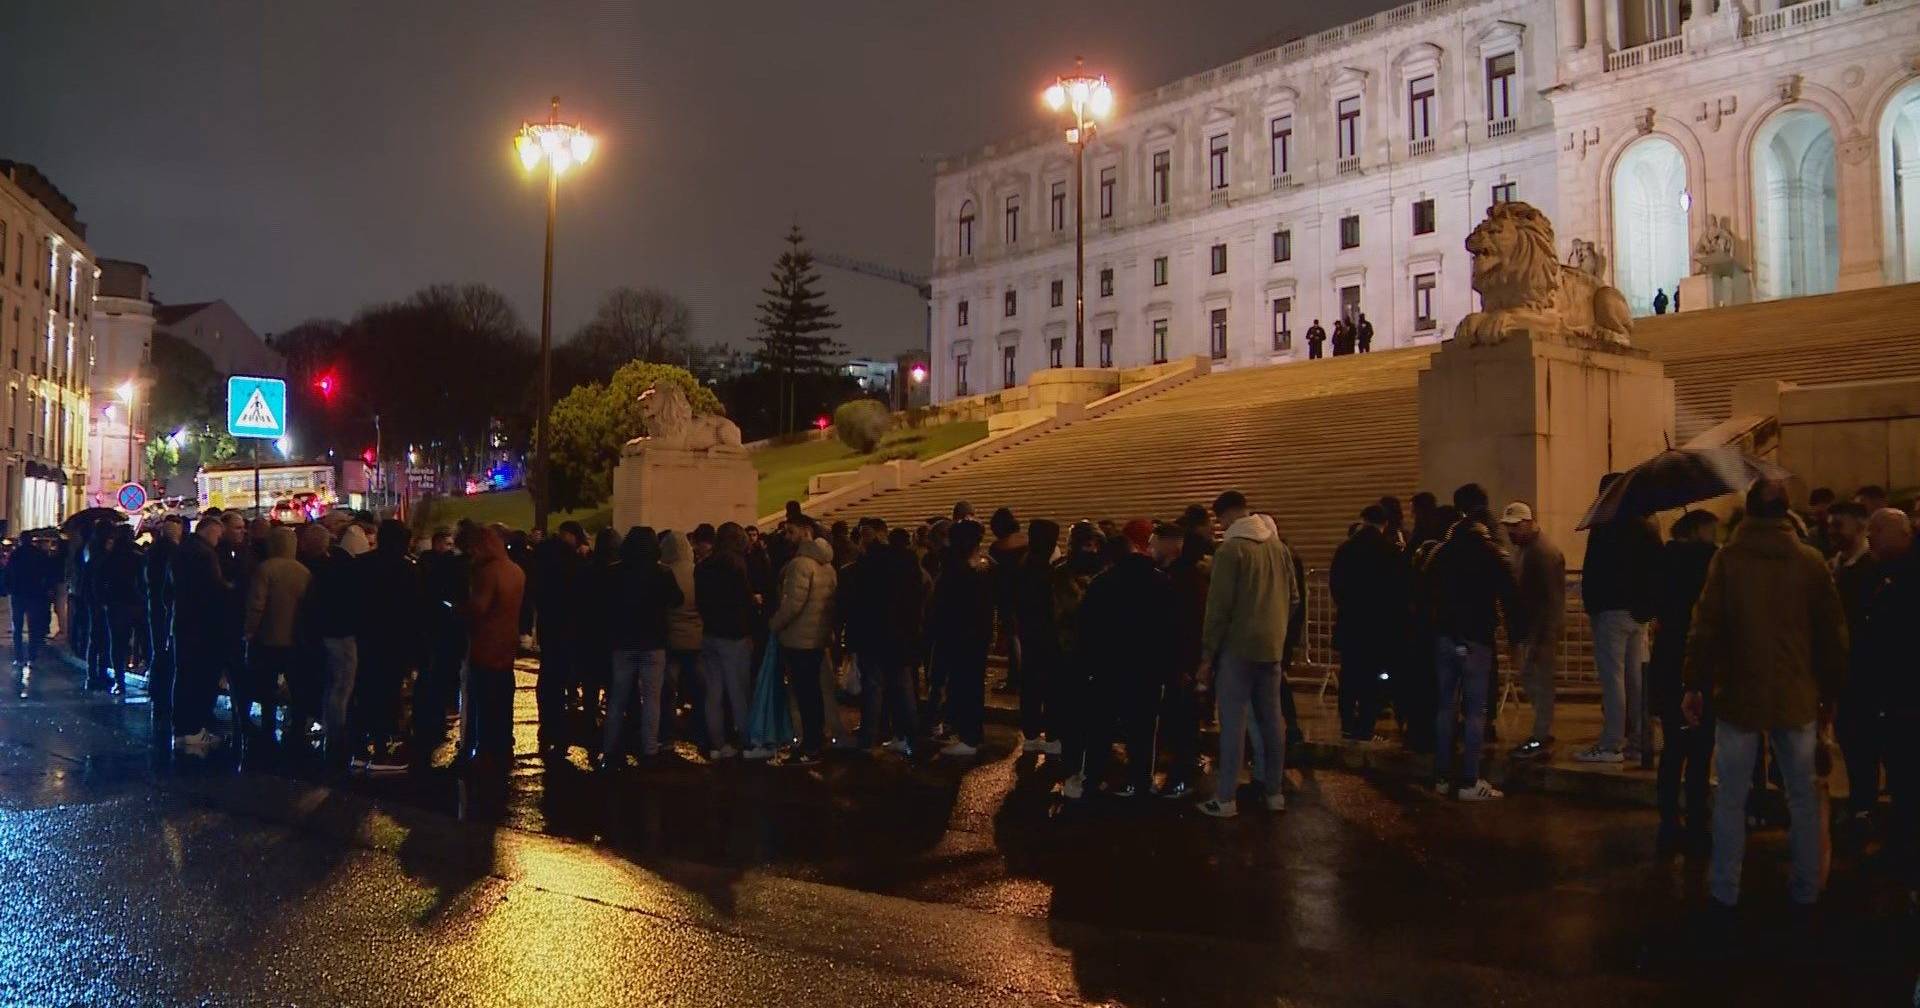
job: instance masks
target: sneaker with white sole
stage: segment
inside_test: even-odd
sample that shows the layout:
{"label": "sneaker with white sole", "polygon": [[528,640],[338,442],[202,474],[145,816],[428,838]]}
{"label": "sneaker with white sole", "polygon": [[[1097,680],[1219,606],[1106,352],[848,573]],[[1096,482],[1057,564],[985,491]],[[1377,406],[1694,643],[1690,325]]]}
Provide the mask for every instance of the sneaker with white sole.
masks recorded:
{"label": "sneaker with white sole", "polygon": [[978,753],[978,747],[966,743],[962,740],[957,739],[944,746],[940,751],[940,755],[952,757],[972,757]]}
{"label": "sneaker with white sole", "polygon": [[1038,736],[1023,737],[1020,749],[1021,754],[1037,754],[1045,752],[1048,744],[1045,738]]}
{"label": "sneaker with white sole", "polygon": [[882,743],[880,748],[884,751],[907,757],[913,756],[913,749],[909,740],[905,738],[895,738]]}
{"label": "sneaker with white sole", "polygon": [[1154,792],[1156,796],[1165,799],[1180,799],[1187,798],[1191,793],[1192,789],[1188,784],[1176,782],[1164,785]]}
{"label": "sneaker with white sole", "polygon": [[1231,818],[1237,816],[1237,801],[1222,801],[1215,798],[1197,804],[1196,808],[1203,814],[1217,818]]}
{"label": "sneaker with white sole", "polygon": [[740,754],[738,750],[730,745],[724,745],[719,748],[709,751],[709,759],[716,761],[735,758]]}
{"label": "sneaker with white sole", "polygon": [[1083,774],[1073,774],[1062,781],[1061,788],[1062,797],[1072,800],[1081,799],[1084,795],[1085,784]]}
{"label": "sneaker with white sole", "polygon": [[1063,750],[1061,741],[1055,739],[1048,739],[1040,750],[1042,754],[1053,756],[1057,756],[1061,755]]}
{"label": "sneaker with white sole", "polygon": [[1458,800],[1465,802],[1474,802],[1496,800],[1504,797],[1504,793],[1494,787],[1484,779],[1479,779],[1470,787],[1463,787],[1459,789],[1456,796]]}
{"label": "sneaker with white sole", "polygon": [[775,749],[765,746],[753,746],[744,751],[742,755],[744,759],[755,761],[767,761],[777,754]]}
{"label": "sneaker with white sole", "polygon": [[1573,758],[1576,762],[1603,764],[1618,764],[1624,762],[1624,754],[1618,749],[1601,748],[1598,744],[1576,753]]}
{"label": "sneaker with white sole", "polygon": [[1269,811],[1276,812],[1281,812],[1286,810],[1286,801],[1283,793],[1275,793],[1266,796],[1265,801],[1266,807]]}

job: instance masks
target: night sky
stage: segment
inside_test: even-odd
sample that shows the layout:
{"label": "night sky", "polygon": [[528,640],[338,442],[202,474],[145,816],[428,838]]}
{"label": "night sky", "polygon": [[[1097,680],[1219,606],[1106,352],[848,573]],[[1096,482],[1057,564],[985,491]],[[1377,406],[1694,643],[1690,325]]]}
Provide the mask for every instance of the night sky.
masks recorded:
{"label": "night sky", "polygon": [[[1252,51],[1264,41],[1348,20],[1380,5],[1347,0],[1316,6],[1235,0],[1173,5],[1164,0],[773,3],[693,2],[638,4],[504,0],[289,3],[77,0],[5,4],[0,17],[0,156],[39,165],[79,207],[96,254],[148,263],[162,301],[229,300],[259,332],[280,331],[309,316],[349,317],[358,307],[436,282],[484,281],[505,290],[531,330],[538,324],[542,196],[509,151],[520,120],[543,117],[551,93],[602,141],[592,164],[563,178],[556,272],[555,337],[568,336],[609,286],[660,285],[692,306],[698,339],[746,344],[760,287],[790,220],[799,220],[817,247],[924,272],[930,257],[932,161],[1045,122],[1036,93],[1078,55],[1117,82],[1123,112],[1127,95]],[[925,309],[907,287],[825,271],[826,288],[854,353],[884,353],[920,344]]]}

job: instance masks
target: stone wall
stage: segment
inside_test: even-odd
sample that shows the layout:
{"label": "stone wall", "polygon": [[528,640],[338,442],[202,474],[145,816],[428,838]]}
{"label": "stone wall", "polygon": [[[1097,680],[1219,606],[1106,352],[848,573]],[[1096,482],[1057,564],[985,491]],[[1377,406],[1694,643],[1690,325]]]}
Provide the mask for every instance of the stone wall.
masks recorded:
{"label": "stone wall", "polygon": [[1844,497],[1863,484],[1876,484],[1890,488],[1906,488],[1920,485],[1920,379],[1896,379],[1782,388],[1780,395],[1780,464],[1805,481],[1808,488],[1829,486]]}

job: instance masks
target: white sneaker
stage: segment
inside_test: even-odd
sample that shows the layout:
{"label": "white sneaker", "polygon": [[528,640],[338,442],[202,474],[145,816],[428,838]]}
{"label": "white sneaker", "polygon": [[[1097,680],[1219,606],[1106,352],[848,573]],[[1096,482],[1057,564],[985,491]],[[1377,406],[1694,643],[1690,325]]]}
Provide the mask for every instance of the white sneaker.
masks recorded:
{"label": "white sneaker", "polygon": [[1285,810],[1286,806],[1286,801],[1283,793],[1277,793],[1266,796],[1265,803],[1268,810],[1274,812],[1281,812]]}
{"label": "white sneaker", "polygon": [[1451,795],[1452,789],[1450,785],[1443,780],[1433,782],[1433,790],[1435,794],[1441,797],[1447,797]]}
{"label": "white sneaker", "polygon": [[1216,798],[1199,803],[1196,807],[1202,813],[1209,816],[1219,818],[1231,818],[1237,816],[1237,801],[1221,801]]}
{"label": "white sneaker", "polygon": [[1023,737],[1020,749],[1021,754],[1036,754],[1045,752],[1048,744],[1046,740],[1039,736]]}
{"label": "white sneaker", "polygon": [[910,741],[905,738],[895,738],[882,743],[880,748],[884,751],[910,757],[913,753]]}
{"label": "white sneaker", "polygon": [[716,760],[731,759],[739,756],[739,750],[729,745],[723,745],[723,746],[710,752],[709,759]]}
{"label": "white sneaker", "polygon": [[961,740],[957,739],[944,746],[940,751],[941,755],[952,757],[971,757],[977,754],[978,748],[968,744]]}
{"label": "white sneaker", "polygon": [[764,746],[754,746],[747,749],[742,755],[745,760],[762,761],[771,759],[777,752],[773,748]]}
{"label": "white sneaker", "polygon": [[1597,744],[1575,754],[1573,758],[1576,762],[1606,764],[1618,764],[1624,762],[1624,757],[1621,751],[1617,749],[1604,749]]}
{"label": "white sneaker", "polygon": [[1057,756],[1062,754],[1062,744],[1059,740],[1053,739],[1049,739],[1044,742],[1040,752],[1047,755]]}
{"label": "white sneaker", "polygon": [[1075,773],[1063,780],[1061,787],[1062,796],[1071,800],[1077,800],[1082,798],[1084,794],[1084,778],[1082,774]]}
{"label": "white sneaker", "polygon": [[1485,779],[1477,780],[1473,787],[1464,787],[1459,789],[1456,796],[1461,802],[1474,802],[1500,799],[1504,797],[1504,793],[1494,787]]}

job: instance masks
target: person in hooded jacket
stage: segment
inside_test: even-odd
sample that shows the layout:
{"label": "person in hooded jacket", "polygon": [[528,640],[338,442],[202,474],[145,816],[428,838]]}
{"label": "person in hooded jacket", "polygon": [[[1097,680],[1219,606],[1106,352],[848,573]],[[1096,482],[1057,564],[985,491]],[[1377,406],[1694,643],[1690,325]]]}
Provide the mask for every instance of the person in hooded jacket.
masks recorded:
{"label": "person in hooded jacket", "polygon": [[1052,694],[1056,706],[1050,718],[1054,729],[1060,733],[1062,762],[1069,772],[1062,784],[1062,794],[1069,798],[1081,797],[1084,781],[1083,771],[1092,725],[1090,714],[1090,666],[1080,646],[1078,611],[1089,583],[1105,567],[1102,557],[1103,542],[1093,523],[1082,520],[1069,528],[1066,554],[1053,566],[1053,619],[1059,641],[1060,675]]}
{"label": "person in hooded jacket", "polygon": [[556,534],[534,547],[531,580],[539,646],[540,670],[536,688],[540,746],[543,753],[552,754],[566,749],[568,733],[566,727],[569,696],[577,694],[580,686],[581,616],[578,603],[585,562],[581,554],[585,530],[576,522],[564,522]]}
{"label": "person in hooded jacket", "polygon": [[[378,525],[374,548],[356,559],[366,597],[357,643],[358,668],[349,725],[353,735],[350,742],[356,755],[363,744],[371,748],[368,772],[399,772],[409,764],[394,752],[398,737],[401,692],[410,672],[422,660],[418,628],[425,614],[418,564],[408,551],[408,531],[404,524],[389,518]],[[428,712],[431,717],[440,718],[439,712]]]}
{"label": "person in hooded jacket", "polygon": [[661,698],[670,612],[684,600],[673,574],[662,564],[658,534],[650,527],[640,525],[630,530],[622,543],[619,585],[614,611],[620,619],[613,627],[614,648],[607,702],[607,713],[601,741],[601,768],[608,769],[624,766],[627,709],[637,687],[640,692],[641,722],[641,755],[651,758],[660,753]]}
{"label": "person in hooded jacket", "polygon": [[1343,739],[1365,743],[1375,741],[1374,730],[1397,655],[1404,649],[1409,613],[1406,564],[1387,535],[1388,517],[1385,509],[1373,503],[1362,510],[1360,528],[1334,551],[1329,576],[1330,592],[1336,608],[1334,644],[1341,657],[1339,706]]}
{"label": "person in hooded jacket", "polygon": [[468,634],[464,710],[470,723],[463,726],[469,740],[467,748],[479,763],[503,770],[513,751],[512,715],[514,684],[513,664],[517,654],[520,610],[525,589],[525,574],[507,556],[502,538],[490,528],[470,527],[461,546],[471,557],[468,589],[461,608]]}
{"label": "person in hooded jacket", "polygon": [[1142,797],[1151,791],[1154,766],[1152,750],[1156,714],[1167,676],[1175,658],[1172,618],[1177,603],[1171,579],[1155,566],[1151,554],[1152,525],[1141,518],[1126,522],[1121,538],[1125,548],[1110,567],[1091,580],[1078,611],[1079,637],[1091,678],[1090,709],[1095,725],[1086,754],[1083,785],[1103,789],[1115,733],[1125,745],[1128,763],[1126,781],[1112,793],[1118,797]]}
{"label": "person in hooded jacket", "polygon": [[861,522],[866,544],[859,558],[841,572],[842,611],[848,647],[854,652],[862,678],[862,715],[857,738],[862,749],[881,743],[883,723],[891,721],[887,749],[910,755],[914,729],[915,699],[910,657],[925,599],[923,575],[910,549],[894,544],[885,522],[870,518]]}
{"label": "person in hooded jacket", "polygon": [[221,634],[233,587],[222,572],[217,546],[225,535],[225,525],[216,517],[205,517],[174,554],[168,578],[174,600],[172,634],[176,651],[172,730],[174,750],[190,755],[204,755],[218,744],[219,738],[208,729],[212,719],[212,708],[224,660]]}
{"label": "person in hooded jacket", "polygon": [[[1653,756],[1645,747],[1647,726],[1643,671],[1646,660],[1647,623],[1651,620],[1657,595],[1656,579],[1662,545],[1650,518],[1643,516],[1623,516],[1595,525],[1589,533],[1582,570],[1581,593],[1592,628],[1594,657],[1601,688],[1603,723],[1601,735],[1592,746],[1574,755],[1579,762],[1616,763]],[[1620,473],[1609,473],[1600,481],[1599,492],[1603,494]]]}
{"label": "person in hooded jacket", "polygon": [[1055,616],[1054,557],[1061,530],[1058,524],[1046,519],[1033,519],[1028,526],[1026,548],[1014,572],[1009,593],[1023,662],[1023,674],[1020,691],[1020,715],[1023,753],[1062,754],[1060,731],[1053,723],[1057,705],[1055,697],[1064,673],[1059,627]]}
{"label": "person in hooded jacket", "polygon": [[697,603],[694,550],[687,536],[677,531],[668,531],[661,538],[661,563],[672,575],[681,594],[681,602],[668,613],[666,662],[669,682],[676,701],[690,702],[696,712],[691,724],[693,740],[703,753],[711,748],[703,710],[707,701],[702,691],[703,680],[700,666],[703,629],[702,619]]}
{"label": "person in hooded jacket", "polygon": [[778,604],[768,621],[769,630],[778,640],[782,667],[786,670],[790,690],[800,711],[802,732],[801,749],[792,762],[803,765],[818,762],[824,743],[825,710],[821,676],[827,647],[835,627],[832,606],[837,590],[837,573],[832,563],[832,547],[826,539],[812,537],[811,523],[790,521],[784,533],[795,552],[782,572]]}
{"label": "person in hooded jacket", "polygon": [[1222,818],[1237,815],[1236,792],[1247,730],[1246,719],[1251,712],[1264,758],[1261,782],[1268,810],[1284,810],[1283,781],[1286,727],[1281,714],[1281,667],[1287,656],[1294,610],[1302,594],[1291,553],[1281,542],[1273,519],[1250,510],[1243,495],[1228,490],[1214,504],[1226,527],[1225,537],[1214,555],[1202,632],[1201,682],[1213,684],[1220,724],[1215,796],[1198,805],[1203,814]]}
{"label": "person in hooded jacket", "polygon": [[[234,731],[238,744],[250,730],[250,707],[258,701],[263,719],[259,731],[262,739],[271,739],[281,678],[291,678],[303,607],[312,579],[311,572],[296,559],[297,543],[294,528],[273,528],[268,537],[268,557],[254,571],[249,581],[243,630],[250,664],[247,674],[233,684]],[[300,717],[289,716],[286,735],[289,748],[304,740],[306,724]]]}
{"label": "person in hooded jacket", "polygon": [[[1484,489],[1470,482],[1456,490],[1453,501],[1461,516],[1427,560],[1425,572],[1435,590],[1435,661],[1439,702],[1436,714],[1435,790],[1463,801],[1486,801],[1505,796],[1479,775],[1494,661],[1493,651],[1502,611],[1512,611],[1516,585],[1509,557],[1492,536],[1494,524]],[[1460,774],[1452,777],[1454,729],[1463,704],[1465,727]]]}
{"label": "person in hooded jacket", "polygon": [[469,586],[468,558],[455,550],[453,530],[443,527],[432,532],[427,550],[418,557],[424,629],[420,667],[412,695],[411,726],[411,755],[416,769],[428,769],[439,746],[446,740],[449,715],[457,705],[466,650],[467,635],[462,613]]}
{"label": "person in hooded jacket", "polygon": [[[1681,677],[1694,606],[1703,588],[1716,547],[1717,520],[1709,511],[1688,511],[1672,525],[1670,540],[1663,546],[1658,578],[1658,594],[1647,686],[1650,704],[1660,718],[1663,743],[1658,762],[1657,793],[1661,820],[1659,841],[1668,847],[1685,836],[1694,852],[1707,852],[1710,817],[1708,780],[1715,732],[1710,713],[1704,713],[1700,726],[1690,725],[1681,710]],[[1686,800],[1684,829],[1681,817],[1681,785],[1684,776]]]}
{"label": "person in hooded jacket", "polygon": [[[307,603],[310,637],[318,644],[324,692],[322,722],[325,728],[327,761],[338,770],[365,756],[360,748],[359,709],[366,701],[359,687],[360,661],[360,636],[367,622],[370,585],[365,565],[343,543],[347,535],[355,536],[364,547],[364,535],[355,526],[346,526],[341,543],[314,541],[311,547],[320,555],[310,558],[311,581]],[[318,525],[302,526],[302,533],[311,537],[326,534]]]}
{"label": "person in hooded jacket", "polygon": [[[578,677],[582,690],[582,708],[590,722],[600,714],[611,679],[615,629],[621,617],[617,610],[622,570],[621,549],[623,536],[610,526],[596,532],[592,553],[580,580]],[[593,761],[600,757],[600,724],[590,724],[589,756]]]}
{"label": "person in hooded jacket", "polygon": [[1172,658],[1163,682],[1163,697],[1160,709],[1160,733],[1169,755],[1166,784],[1156,794],[1174,800],[1188,796],[1198,779],[1201,707],[1196,687],[1202,652],[1202,635],[1210,576],[1211,537],[1178,525],[1156,526],[1153,542],[1156,560],[1168,576],[1173,592],[1170,633]]}
{"label": "person in hooded jacket", "polygon": [[996,616],[996,651],[1006,654],[1007,675],[1003,689],[1021,689],[1025,685],[1022,674],[1024,658],[1020,651],[1014,591],[1020,567],[1028,548],[1028,537],[1011,509],[1003,507],[994,510],[987,527],[993,538],[988,547],[989,577],[993,592]]}
{"label": "person in hooded jacket", "polygon": [[713,551],[695,567],[693,597],[700,612],[702,631],[700,666],[705,702],[702,707],[710,759],[731,759],[740,753],[729,741],[726,718],[729,714],[736,734],[743,735],[747,724],[754,634],[758,620],[758,606],[747,562],[747,539],[743,527],[730,521],[717,527]]}
{"label": "person in hooded jacket", "polygon": [[972,757],[983,740],[985,666],[993,632],[993,600],[988,574],[977,554],[984,535],[979,523],[968,519],[955,523],[949,533],[948,548],[931,598],[928,623],[929,642],[935,674],[943,678],[947,687],[947,724],[954,739],[940,751],[950,757]]}

